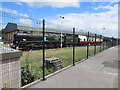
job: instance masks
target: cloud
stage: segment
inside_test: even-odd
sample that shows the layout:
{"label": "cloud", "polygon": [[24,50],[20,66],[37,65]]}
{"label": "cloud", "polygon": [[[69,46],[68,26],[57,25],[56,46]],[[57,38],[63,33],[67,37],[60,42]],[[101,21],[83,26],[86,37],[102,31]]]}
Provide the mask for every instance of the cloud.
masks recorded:
{"label": "cloud", "polygon": [[116,2],[119,2],[119,0],[112,0],[110,3],[112,4]]}
{"label": "cloud", "polygon": [[0,11],[4,11],[8,13],[11,13],[18,16],[25,17],[30,17],[26,14],[20,13],[18,11],[9,9],[7,8],[0,8]]}
{"label": "cloud", "polygon": [[33,21],[29,19],[26,19],[20,18],[19,21],[20,24],[32,25],[33,23]]}
{"label": "cloud", "polygon": [[[8,23],[9,22],[14,23],[18,23],[30,25],[32,24],[32,20],[27,19],[30,17],[26,14],[20,13],[18,11],[9,9],[7,8],[0,8],[0,14],[3,16],[1,17],[0,18],[0,30],[4,28],[5,28]],[[1,12],[1,11],[2,11],[3,12]],[[22,18],[23,18],[23,19],[22,20]]]}
{"label": "cloud", "polygon": [[108,5],[106,5],[102,4],[97,7],[91,7],[96,10],[102,9],[105,9],[110,10],[115,8],[117,7],[112,7],[112,4],[118,1],[116,0],[111,1]]}
{"label": "cloud", "polygon": [[23,3],[21,2],[16,2],[15,4],[19,6],[23,6]]}
{"label": "cloud", "polygon": [[80,0],[43,0],[45,1],[41,0],[21,0],[19,1],[24,2],[28,4],[29,6],[34,7],[40,7],[49,6],[57,8],[71,7],[80,7],[80,2],[79,4]]}
{"label": "cloud", "polygon": [[[112,3],[116,2],[119,2],[119,0],[80,0],[80,2],[112,2],[110,3],[114,2]],[[25,0],[1,0],[1,2],[16,2],[23,1]],[[33,0],[35,1],[31,0],[26,0],[26,2],[46,2],[46,1],[46,0],[42,0],[44,1],[40,0]],[[47,1],[51,2],[56,2],[54,1],[59,2],[63,2],[68,1],[66,0],[48,0]],[[74,0],[67,0],[70,1],[68,2],[74,1]]]}
{"label": "cloud", "polygon": [[[52,23],[50,24],[54,27],[58,27],[60,28],[67,27],[71,27],[71,30],[74,26],[76,29],[76,31],[80,31],[82,28],[84,32],[90,31],[91,32],[100,34],[104,33],[105,36],[113,36],[118,37],[118,5],[114,5],[112,8],[112,6],[106,7],[110,10],[106,12],[94,13],[88,13],[90,12],[78,14],[74,13],[63,14],[62,16],[63,16],[66,18],[63,20],[59,18],[60,15],[57,16],[56,19],[46,19],[48,20],[46,21],[50,20],[48,21]],[[102,29],[105,28],[105,30]],[[61,27],[60,25],[61,23]]]}

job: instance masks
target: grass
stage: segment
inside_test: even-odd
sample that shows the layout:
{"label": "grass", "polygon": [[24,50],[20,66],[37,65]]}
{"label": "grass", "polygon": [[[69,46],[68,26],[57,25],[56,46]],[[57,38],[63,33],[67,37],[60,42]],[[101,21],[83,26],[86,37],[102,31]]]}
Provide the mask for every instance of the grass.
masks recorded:
{"label": "grass", "polygon": [[[27,67],[25,66],[29,65],[29,69],[31,73],[31,74],[34,78],[34,81],[39,79],[42,78],[42,67],[43,69],[42,64],[43,64],[42,59],[43,61],[42,57],[43,53],[42,55],[42,50],[35,50],[31,51],[23,51],[21,59],[21,67]],[[72,64],[73,62],[73,47],[67,47],[69,48],[65,48],[47,49],[45,51],[45,58],[55,57],[59,58],[62,62],[62,64],[63,68],[67,66]],[[78,46],[80,47],[75,47],[75,61],[77,62],[85,58],[86,58],[87,52],[86,54],[87,48],[86,46],[80,46],[82,47]],[[52,68],[47,69],[46,67],[45,70],[45,75],[48,75],[54,72],[59,69],[62,69],[60,68],[56,69]],[[94,46],[89,46],[89,56],[93,56],[94,54]],[[99,53],[100,51],[100,46],[98,46],[100,45],[96,46],[96,53]],[[103,45],[101,45],[101,52],[103,49]],[[9,45],[5,44],[2,46],[9,47],[7,46]],[[106,49],[106,46],[104,46],[104,49]]]}
{"label": "grass", "polygon": [[[25,67],[28,63],[32,71],[32,75],[33,74],[35,79],[34,80],[40,79],[42,76],[42,50],[36,50],[34,51],[24,51],[22,56],[21,59],[21,66],[24,67]],[[62,48],[57,49],[59,48],[55,49],[46,49],[45,52],[45,58],[55,57],[59,58],[62,62],[62,66],[65,67],[72,64],[73,62],[73,48],[71,47],[67,48],[64,48],[60,49]],[[86,58],[86,46],[81,46],[83,47],[75,47],[75,60],[76,62],[81,60],[85,58]],[[52,73],[58,69],[48,68],[50,69],[45,68],[45,75],[50,75],[48,74]],[[94,46],[90,46],[89,49],[89,56],[93,56],[94,54]],[[97,54],[99,51],[99,46],[97,46]]]}

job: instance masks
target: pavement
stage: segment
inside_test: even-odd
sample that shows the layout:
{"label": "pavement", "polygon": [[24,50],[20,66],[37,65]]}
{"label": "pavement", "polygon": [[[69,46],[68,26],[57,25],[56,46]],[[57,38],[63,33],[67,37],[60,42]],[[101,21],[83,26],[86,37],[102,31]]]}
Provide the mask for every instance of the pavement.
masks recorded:
{"label": "pavement", "polygon": [[118,46],[116,46],[111,48],[110,48],[96,55],[95,56],[88,59],[80,63],[75,65],[75,66],[70,67],[70,68],[63,71],[50,77],[51,78],[47,78],[47,80],[43,81],[38,81],[38,82],[31,85],[26,88],[118,88]]}

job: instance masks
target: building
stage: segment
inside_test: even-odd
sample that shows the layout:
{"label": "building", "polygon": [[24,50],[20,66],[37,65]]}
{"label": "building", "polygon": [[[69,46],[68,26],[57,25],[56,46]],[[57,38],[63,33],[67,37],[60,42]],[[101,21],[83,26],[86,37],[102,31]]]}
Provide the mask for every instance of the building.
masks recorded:
{"label": "building", "polygon": [[[42,29],[43,31],[42,27],[38,26],[23,25],[21,24],[11,23],[9,22],[4,29],[3,33],[2,37],[3,35],[3,40],[6,42],[12,42],[13,40],[14,33],[15,34],[19,33],[17,32],[28,33],[42,33]],[[73,33],[71,28],[71,30],[69,29],[61,29],[51,28],[45,27],[45,33],[59,34],[63,33],[61,34],[68,34],[72,35]],[[83,35],[87,35],[87,33],[80,31],[78,31],[76,30],[75,34],[81,35],[79,34]],[[91,35],[95,36],[94,35],[94,34],[91,33]]]}

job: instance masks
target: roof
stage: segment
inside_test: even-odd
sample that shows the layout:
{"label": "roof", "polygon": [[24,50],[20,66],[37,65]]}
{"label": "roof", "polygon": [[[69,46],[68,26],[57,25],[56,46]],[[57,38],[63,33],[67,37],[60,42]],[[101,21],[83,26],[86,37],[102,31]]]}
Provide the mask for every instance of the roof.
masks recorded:
{"label": "roof", "polygon": [[11,32],[12,31],[17,30],[17,24],[13,23],[8,23],[4,30],[5,34],[7,32]]}
{"label": "roof", "polygon": [[[34,31],[41,31],[42,33],[42,27],[38,26],[22,25],[22,24],[11,23],[9,22],[5,28],[4,32],[6,33],[11,32],[17,30],[24,30],[29,31],[27,30]],[[69,29],[59,29],[47,27],[45,27],[45,32],[49,32],[58,33],[73,34],[72,29],[71,30]],[[75,34],[86,35],[87,35],[87,32],[79,31],[76,30]],[[92,34],[91,32],[90,35],[94,36],[93,32]]]}

